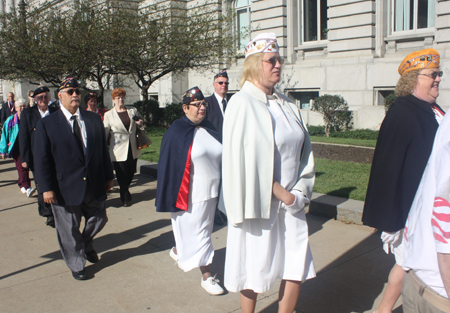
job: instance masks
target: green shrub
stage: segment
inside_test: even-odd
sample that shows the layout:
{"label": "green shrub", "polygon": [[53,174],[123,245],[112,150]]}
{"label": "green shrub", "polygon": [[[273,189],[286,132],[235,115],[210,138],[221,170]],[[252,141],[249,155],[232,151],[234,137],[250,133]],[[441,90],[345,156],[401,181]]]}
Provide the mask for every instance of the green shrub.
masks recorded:
{"label": "green shrub", "polygon": [[133,104],[137,109],[139,114],[143,119],[145,125],[150,126],[160,126],[164,124],[163,122],[164,114],[164,109],[159,107],[159,102],[153,99],[149,99],[146,103],[143,101],[138,101]]}
{"label": "green shrub", "polygon": [[376,131],[368,129],[356,129],[358,130],[353,130],[342,132],[334,132],[330,133],[330,137],[341,138],[359,139],[372,140],[377,140],[379,131]]}
{"label": "green shrub", "polygon": [[385,98],[385,111],[387,112],[391,105],[397,100],[397,95],[396,97],[395,93],[393,93],[389,95]]}
{"label": "green shrub", "polygon": [[308,130],[310,136],[320,136],[325,135],[325,127],[323,126],[309,126],[309,125],[307,126]]}
{"label": "green shrub", "polygon": [[325,127],[325,133],[329,138],[331,131],[339,132],[343,130],[351,129],[352,125],[352,112],[348,110],[348,105],[344,98],[340,96],[336,95],[330,95],[326,94],[317,98],[313,101],[312,110],[317,112],[322,115],[324,121]]}
{"label": "green shrub", "polygon": [[168,127],[176,120],[182,117],[184,114],[182,107],[182,103],[174,103],[167,105],[164,109],[164,124],[167,128]]}

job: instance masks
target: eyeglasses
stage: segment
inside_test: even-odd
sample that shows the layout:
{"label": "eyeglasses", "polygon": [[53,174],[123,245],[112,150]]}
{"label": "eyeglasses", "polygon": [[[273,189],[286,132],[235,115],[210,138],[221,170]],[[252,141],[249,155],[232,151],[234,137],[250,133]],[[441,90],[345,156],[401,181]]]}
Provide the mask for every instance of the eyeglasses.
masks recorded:
{"label": "eyeglasses", "polygon": [[417,75],[421,75],[429,77],[433,79],[434,81],[438,76],[441,77],[443,76],[443,71],[434,71],[433,73],[429,74],[419,74]]}
{"label": "eyeglasses", "polygon": [[220,82],[215,82],[218,83],[220,85],[226,84],[224,85],[229,85],[229,82],[219,81]]}
{"label": "eyeglasses", "polygon": [[74,92],[76,95],[80,95],[81,93],[80,89],[64,89],[59,92],[65,92],[69,95],[72,96]]}
{"label": "eyeglasses", "polygon": [[275,66],[278,60],[281,66],[282,65],[284,64],[284,60],[283,58],[279,56],[280,57],[273,57],[267,60],[261,60],[264,62],[272,64],[272,66]]}
{"label": "eyeglasses", "polygon": [[117,96],[119,97],[115,97],[114,99],[119,100],[124,100],[125,99],[124,95],[123,97],[121,96]]}
{"label": "eyeglasses", "polygon": [[202,102],[194,102],[196,103],[192,102],[188,104],[191,105],[198,107],[196,108],[200,108],[202,104],[205,108],[208,107],[208,103],[204,101]]}

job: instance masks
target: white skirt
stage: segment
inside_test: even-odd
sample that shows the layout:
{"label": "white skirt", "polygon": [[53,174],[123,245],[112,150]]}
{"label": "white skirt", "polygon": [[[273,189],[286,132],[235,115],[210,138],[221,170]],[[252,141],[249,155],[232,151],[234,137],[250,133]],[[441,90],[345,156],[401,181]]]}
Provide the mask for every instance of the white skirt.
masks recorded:
{"label": "white skirt", "polygon": [[214,251],[211,240],[211,236],[214,223],[214,217],[217,201],[217,197],[201,202],[194,203],[188,205],[188,210],[186,211],[171,213],[171,220],[176,244],[177,254],[179,258],[178,266],[186,272],[198,267],[211,264],[214,255]]}
{"label": "white skirt", "polygon": [[233,292],[238,292],[245,289],[250,289],[257,293],[268,291],[273,285],[276,279],[303,281],[316,276],[308,239],[308,228],[304,210],[292,215],[282,208],[277,214],[277,209],[272,209],[270,219],[247,219],[236,226],[228,224],[228,231],[224,279],[224,283],[227,290]]}

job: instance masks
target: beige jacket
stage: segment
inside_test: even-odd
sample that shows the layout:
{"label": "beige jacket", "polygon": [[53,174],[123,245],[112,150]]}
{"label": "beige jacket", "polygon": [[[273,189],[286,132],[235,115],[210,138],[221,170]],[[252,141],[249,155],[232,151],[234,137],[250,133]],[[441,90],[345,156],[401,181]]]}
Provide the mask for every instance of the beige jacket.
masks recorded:
{"label": "beige jacket", "polygon": [[[219,202],[219,209],[226,212],[229,222],[234,225],[242,223],[244,219],[253,219],[257,218],[268,219],[270,215],[273,182],[274,152],[275,148],[271,115],[266,106],[267,98],[263,91],[250,82],[246,82],[241,90],[230,99],[225,116],[223,128],[222,183],[222,192]],[[290,190],[295,189],[303,192],[311,200],[315,177],[314,160],[309,135],[301,117],[299,109],[284,95],[276,93],[284,110],[296,120],[304,131],[305,138],[301,155],[298,156],[300,160],[300,168],[298,181]]]}
{"label": "beige jacket", "polygon": [[119,162],[126,161],[128,153],[129,143],[131,144],[133,159],[139,158],[141,155],[141,151],[137,148],[136,131],[136,122],[132,119],[137,113],[137,109],[131,106],[127,106],[127,111],[131,121],[130,128],[129,130],[126,129],[121,120],[115,108],[112,109],[105,113],[104,118],[104,123],[106,138],[111,137],[109,144],[110,157],[112,162]]}

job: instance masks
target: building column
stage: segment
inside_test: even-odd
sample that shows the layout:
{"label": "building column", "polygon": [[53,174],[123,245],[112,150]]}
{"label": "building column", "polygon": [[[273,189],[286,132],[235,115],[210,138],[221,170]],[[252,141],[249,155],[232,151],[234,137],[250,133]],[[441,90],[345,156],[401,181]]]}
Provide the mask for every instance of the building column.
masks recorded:
{"label": "building column", "polygon": [[14,0],[6,0],[6,5],[5,12],[8,13],[12,11],[14,7]]}

